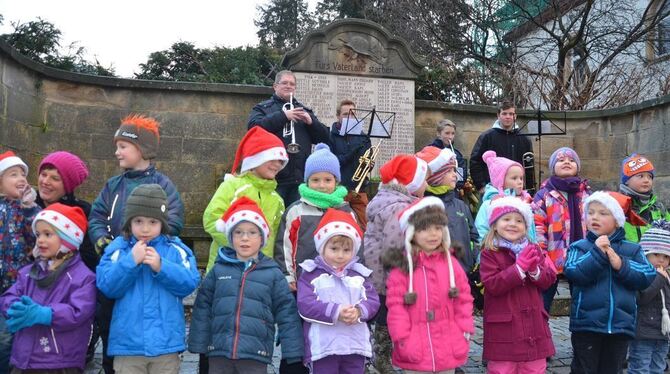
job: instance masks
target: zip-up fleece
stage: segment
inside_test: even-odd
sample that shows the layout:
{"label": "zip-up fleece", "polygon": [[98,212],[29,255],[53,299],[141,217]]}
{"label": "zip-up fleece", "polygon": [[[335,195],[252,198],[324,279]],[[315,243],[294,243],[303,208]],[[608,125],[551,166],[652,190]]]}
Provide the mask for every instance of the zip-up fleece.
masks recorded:
{"label": "zip-up fleece", "polygon": [[[14,334],[11,358],[11,364],[20,370],[37,370],[75,368],[84,371],[86,353],[92,330],[92,326],[96,305],[95,275],[87,268],[77,252],[70,262],[51,287],[44,289],[38,287],[36,282],[29,275],[32,264],[21,269],[16,283],[4,293],[0,302],[0,307],[5,317],[9,307],[23,295],[29,296],[38,304],[52,308],[52,321],[50,326],[38,325],[23,329]],[[43,272],[39,276],[47,276]]]}
{"label": "zip-up fleece", "polygon": [[617,271],[612,268],[606,255],[594,244],[598,236],[589,230],[586,238],[572,244],[569,248],[564,273],[572,285],[572,300],[570,320],[570,331],[575,332],[586,331],[607,334],[625,334],[634,338],[636,329],[636,294],[650,285],[656,276],[656,270],[650,265],[638,244],[624,240],[625,233],[621,227],[609,236],[611,246],[622,260],[622,267]]}
{"label": "zip-up fleece", "polygon": [[283,359],[289,362],[299,362],[304,354],[301,322],[296,307],[296,302],[278,265],[260,252],[257,259],[244,262],[237,260],[235,252],[232,248],[225,247],[220,250],[215,265],[205,278],[198,291],[192,314],[188,344],[189,352],[206,354],[211,357],[225,357],[229,359],[248,359],[270,364],[272,360],[274,345],[275,323],[278,327]]}
{"label": "zip-up fleece", "polygon": [[285,208],[283,200],[280,195],[276,192],[277,182],[273,180],[263,179],[250,172],[246,172],[239,176],[227,175],[211,199],[203,214],[203,225],[205,230],[213,239],[210,248],[207,271],[213,267],[217,259],[219,248],[230,245],[225,233],[219,232],[216,228],[216,221],[221,218],[233,201],[243,196],[250,198],[258,204],[270,227],[270,234],[268,239],[261,251],[268,257],[272,257],[279,224]]}
{"label": "zip-up fleece", "polygon": [[[449,297],[449,269],[445,253],[441,251],[428,254],[422,251],[416,256],[413,274],[413,284],[417,297],[416,302],[411,305],[404,304],[404,295],[408,292],[409,274],[402,269],[407,267],[407,261],[400,255],[388,277],[386,303],[388,310],[388,330],[393,344],[392,359],[393,365],[403,369],[426,372],[436,372],[453,369],[466,363],[470,344],[464,333],[472,334],[474,330],[472,313],[473,302],[467,277],[462,268],[454,263],[453,267],[458,294],[456,298]],[[385,256],[386,260],[394,256]]]}

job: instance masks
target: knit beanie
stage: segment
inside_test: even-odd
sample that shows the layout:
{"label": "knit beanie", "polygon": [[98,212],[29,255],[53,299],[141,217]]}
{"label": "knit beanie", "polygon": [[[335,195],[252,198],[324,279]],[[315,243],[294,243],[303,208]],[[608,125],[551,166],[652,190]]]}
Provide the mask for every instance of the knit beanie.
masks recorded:
{"label": "knit beanie", "polygon": [[[432,196],[419,199],[398,213],[397,217],[401,231],[405,234],[405,253],[408,262],[409,280],[408,291],[404,297],[404,304],[415,304],[417,296],[413,289],[413,267],[412,241],[415,232],[415,228],[412,222],[412,216],[416,213],[428,207],[434,207],[439,208],[443,213],[445,209],[444,204],[439,198]],[[456,287],[454,270],[451,252],[450,251],[451,244],[450,239],[450,234],[447,225],[443,225],[443,247],[446,253],[449,271],[449,283],[450,287],[449,294],[449,298],[455,298],[458,294],[458,290]]]}
{"label": "knit beanie", "polygon": [[567,147],[561,147],[552,153],[549,160],[549,167],[551,175],[555,175],[554,170],[556,164],[558,160],[564,157],[568,157],[572,159],[576,162],[577,166],[578,173],[581,169],[581,162],[579,157],[575,151],[571,148]]}
{"label": "knit beanie", "polygon": [[504,190],[504,183],[507,172],[512,166],[516,166],[520,167],[522,171],[524,170],[521,164],[515,161],[502,157],[497,157],[496,151],[486,151],[482,157],[483,161],[487,164],[491,183],[501,194]]}
{"label": "knit beanie", "polygon": [[85,163],[80,158],[73,154],[65,151],[58,151],[48,154],[42,161],[39,166],[38,171],[41,172],[44,168],[53,167],[58,171],[64,186],[65,192],[69,194],[74,192],[75,189],[85,181],[89,173]]}
{"label": "knit beanie", "polygon": [[159,128],[160,124],[153,118],[140,115],[129,115],[121,121],[121,125],[114,135],[114,143],[120,140],[124,140],[133,144],[139,148],[143,159],[148,160],[156,158],[159,146],[160,137],[159,136]]}
{"label": "knit beanie", "polygon": [[235,227],[242,222],[248,222],[256,225],[261,232],[262,243],[260,248],[264,247],[270,235],[270,227],[262,211],[259,207],[256,202],[245,196],[242,196],[234,201],[226,211],[221,218],[216,221],[215,226],[218,231],[226,234],[229,243],[232,248],[233,239],[232,237]]}
{"label": "knit beanie", "polygon": [[283,164],[282,169],[288,162],[288,157],[283,142],[278,137],[259,126],[253,126],[245,135],[240,142],[237,149],[232,169],[233,174],[236,173],[237,168],[240,167],[240,174],[260,166],[267,161],[280,160]]}
{"label": "knit beanie", "polygon": [[332,208],[326,210],[314,233],[314,237],[315,245],[319,255],[323,255],[324,248],[329,239],[338,235],[349,237],[353,242],[353,252],[355,256],[360,248],[363,236],[363,234],[352,213],[347,212]]}
{"label": "knit beanie", "polygon": [[489,227],[492,227],[499,218],[506,214],[514,212],[520,214],[524,219],[527,233],[531,232],[532,227],[535,225],[533,212],[529,204],[526,203],[522,200],[516,197],[510,196],[501,196],[493,199],[489,208]]}
{"label": "knit beanie", "polygon": [[655,175],[655,170],[653,165],[650,160],[643,156],[636,153],[634,153],[623,160],[622,164],[621,175],[621,183],[626,184],[629,179],[633,176],[640,173],[645,172],[649,172],[653,178]]}
{"label": "knit beanie", "polygon": [[6,151],[0,155],[0,176],[8,169],[14,166],[20,166],[24,171],[27,177],[29,171],[27,164],[21,160],[18,156],[16,156],[14,152],[10,151]]}
{"label": "knit beanie", "polygon": [[404,185],[410,193],[416,192],[422,185],[426,178],[428,167],[426,162],[412,155],[402,154],[396,156],[382,166],[379,171],[382,183],[386,184],[393,183]]}
{"label": "knit beanie", "polygon": [[428,167],[431,171],[431,175],[427,180],[428,184],[433,187],[440,186],[444,176],[449,168],[457,166],[456,156],[452,150],[447,148],[442,149],[432,146],[426,146],[416,154],[417,157],[427,162]]}
{"label": "knit beanie", "polygon": [[596,191],[585,199],[584,198],[583,204],[584,220],[586,220],[586,216],[588,212],[589,204],[593,202],[598,202],[604,206],[610,211],[614,218],[618,227],[623,227],[626,221],[626,217],[623,209],[619,202],[616,198],[612,196],[610,192],[604,191]]}
{"label": "knit beanie", "polygon": [[[68,206],[61,203],[55,203],[48,206],[38,214],[32,223],[32,229],[34,234],[36,234],[36,225],[38,221],[42,221],[46,222],[55,228],[58,235],[61,240],[61,246],[58,252],[67,253],[78,250],[83,241],[87,228],[88,220],[83,210],[77,206]],[[37,244],[33,250],[33,255],[35,258],[39,257],[39,250]]]}
{"label": "knit beanie", "polygon": [[134,189],[129,196],[126,202],[124,217],[124,231],[129,231],[132,218],[139,216],[154,218],[159,220],[162,225],[162,233],[168,233],[168,206],[167,195],[161,186],[157,184],[141,184]]}
{"label": "knit beanie", "polygon": [[663,220],[658,220],[653,222],[651,226],[642,236],[639,243],[646,255],[655,253],[670,256],[670,222]]}
{"label": "knit beanie", "polygon": [[330,151],[330,147],[324,143],[320,143],[315,146],[313,153],[307,158],[305,165],[304,182],[307,182],[310,176],[315,173],[322,172],[326,172],[334,175],[338,183],[341,181],[340,164],[336,156]]}

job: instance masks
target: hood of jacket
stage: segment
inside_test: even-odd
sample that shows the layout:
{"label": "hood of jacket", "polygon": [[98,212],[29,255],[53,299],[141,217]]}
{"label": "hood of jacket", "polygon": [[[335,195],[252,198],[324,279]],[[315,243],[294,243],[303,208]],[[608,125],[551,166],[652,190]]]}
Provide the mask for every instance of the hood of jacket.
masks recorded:
{"label": "hood of jacket", "polygon": [[380,185],[377,195],[370,201],[367,207],[367,215],[370,216],[379,214],[382,211],[392,205],[400,203],[406,204],[410,204],[416,200],[417,198],[411,195],[405,187],[399,184],[392,183],[390,184]]}
{"label": "hood of jacket", "polygon": [[517,132],[519,129],[519,127],[516,122],[515,122],[513,127],[511,131],[504,129],[500,123],[499,119],[498,121],[497,119],[492,125],[492,127],[490,128],[497,129],[507,132]]}

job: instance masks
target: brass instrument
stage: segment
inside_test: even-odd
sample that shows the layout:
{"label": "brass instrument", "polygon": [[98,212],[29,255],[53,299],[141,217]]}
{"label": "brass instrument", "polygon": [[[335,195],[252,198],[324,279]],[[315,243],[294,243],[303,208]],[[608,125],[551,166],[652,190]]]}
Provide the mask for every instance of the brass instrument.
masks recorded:
{"label": "brass instrument", "polygon": [[[283,132],[283,137],[291,136],[291,143],[287,145],[286,149],[288,153],[294,154],[300,152],[300,145],[296,142],[295,138],[295,134],[294,121],[290,120],[284,127]],[[293,100],[293,93],[291,93],[289,101],[282,106],[282,110],[285,112],[294,109]]]}
{"label": "brass instrument", "polygon": [[535,170],[534,157],[534,152],[525,152],[522,157],[522,163],[524,170],[524,185],[529,194],[534,195],[536,188]]}
{"label": "brass instrument", "polygon": [[368,178],[375,164],[375,161],[378,155],[380,150],[380,146],[383,140],[382,138],[378,143],[367,150],[359,159],[359,164],[351,180],[358,183],[354,191],[358,193],[363,185],[365,180]]}

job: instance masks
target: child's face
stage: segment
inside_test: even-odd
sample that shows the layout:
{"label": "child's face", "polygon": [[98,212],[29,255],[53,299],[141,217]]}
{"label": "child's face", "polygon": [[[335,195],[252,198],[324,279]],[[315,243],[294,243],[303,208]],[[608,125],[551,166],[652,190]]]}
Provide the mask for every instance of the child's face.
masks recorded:
{"label": "child's face", "polygon": [[628,180],[626,184],[635,191],[639,193],[648,193],[652,190],[653,186],[653,178],[650,172],[643,172],[634,175]]}
{"label": "child's face", "polygon": [[424,252],[431,253],[440,247],[443,243],[443,227],[438,225],[431,225],[423,230],[419,230],[415,231],[412,241]]}
{"label": "child's face", "polygon": [[45,221],[39,220],[35,225],[36,245],[42,258],[49,259],[54,258],[58,253],[61,246],[61,240],[54,227]]}
{"label": "child's face", "polygon": [[325,244],[322,257],[326,263],[336,269],[341,269],[350,262],[354,255],[352,247],[352,240],[333,240],[337,237],[331,237]]}
{"label": "child's face", "polygon": [[458,175],[455,167],[449,167],[446,173],[442,182],[442,186],[443,185],[449,186],[450,189],[454,189],[457,183],[458,179]]}
{"label": "child's face", "polygon": [[161,221],[155,218],[142,216],[136,216],[131,219],[131,233],[137,240],[141,240],[147,243],[157,237],[161,234],[162,226]]}
{"label": "child's face", "polygon": [[262,179],[266,179],[270,180],[275,178],[278,172],[282,170],[283,162],[280,160],[270,160],[253,169],[252,168],[252,173],[258,177]]}
{"label": "child's face", "polygon": [[10,199],[20,199],[27,185],[26,175],[23,169],[19,166],[14,166],[5,170],[0,176],[0,191]]}
{"label": "child's face", "polygon": [[326,172],[317,172],[309,176],[307,184],[309,188],[328,194],[330,194],[336,189],[337,185],[337,181],[334,175],[330,173]]}
{"label": "child's face", "polygon": [[51,168],[44,168],[40,173],[38,179],[38,188],[39,194],[43,201],[48,205],[58,201],[62,197],[66,194],[63,181],[57,169]]}
{"label": "child's face", "polygon": [[423,197],[426,189],[427,187],[427,182],[424,180],[421,185],[416,191],[411,194],[418,197]]}
{"label": "child's face", "polygon": [[504,189],[512,189],[518,194],[522,193],[524,186],[524,173],[521,167],[515,165],[509,168],[505,176],[504,185]]}
{"label": "child's face", "polygon": [[596,201],[592,201],[588,206],[586,221],[587,221],[587,228],[599,236],[602,235],[610,235],[617,229],[616,221],[609,209],[608,209],[602,204]]}
{"label": "child's face", "polygon": [[142,163],[143,159],[142,154],[139,148],[135,145],[127,141],[121,140],[116,141],[116,148],[115,155],[118,161],[121,168],[126,169],[135,169],[139,167]]}
{"label": "child's face", "polygon": [[258,226],[249,222],[241,222],[233,228],[232,237],[233,242],[232,245],[236,252],[237,258],[241,261],[246,261],[253,258],[256,258],[261,248],[262,240],[262,233]]}
{"label": "child's face", "polygon": [[526,236],[526,224],[522,215],[517,212],[510,212],[498,218],[494,224],[494,231],[503,238],[513,243],[518,242]]}
{"label": "child's face", "polygon": [[578,169],[576,161],[570,157],[564,156],[557,160],[554,169],[554,175],[560,178],[564,178],[576,176],[578,172]]}
{"label": "child's face", "polygon": [[665,269],[669,267],[670,265],[670,256],[664,254],[656,253],[651,253],[646,255],[647,258],[651,265],[655,268],[660,268]]}
{"label": "child's face", "polygon": [[446,145],[453,143],[455,136],[455,128],[454,128],[450,126],[445,126],[445,127],[442,131],[438,132],[438,136],[443,142]]}

